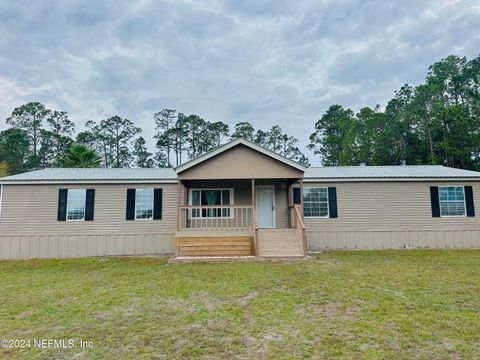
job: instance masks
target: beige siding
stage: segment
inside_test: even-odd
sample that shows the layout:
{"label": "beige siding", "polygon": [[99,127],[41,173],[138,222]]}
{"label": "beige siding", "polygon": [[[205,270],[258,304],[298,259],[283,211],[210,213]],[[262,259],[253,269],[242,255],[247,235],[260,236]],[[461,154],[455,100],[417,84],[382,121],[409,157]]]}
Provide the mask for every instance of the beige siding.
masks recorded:
{"label": "beige siding", "polygon": [[275,210],[276,228],[288,228],[288,211],[289,213],[288,204],[288,191],[286,182],[276,181],[278,182],[274,182],[275,188],[275,201],[276,203]]}
{"label": "beige siding", "polygon": [[[4,188],[2,216],[0,220],[0,226],[1,234],[33,234],[37,235],[44,234],[121,234],[174,233],[176,229],[177,203],[177,184],[124,185],[118,184],[107,185],[92,184],[90,185],[5,185]],[[57,221],[58,192],[60,188],[86,188],[95,189],[95,218],[93,222],[77,221]],[[126,221],[126,193],[128,188],[153,188],[163,188],[163,209],[162,220],[148,221]]]}
{"label": "beige siding", "polygon": [[[480,193],[480,184],[476,182],[361,182],[354,183],[347,182],[343,183],[305,183],[305,187],[322,187],[333,186],[337,188],[338,219],[324,218],[305,218],[309,245],[309,249],[336,248],[388,248],[411,247],[480,247],[480,219],[479,215]],[[444,186],[447,185],[472,185],[477,217],[432,218],[429,186]]]}
{"label": "beige siding", "polygon": [[[79,256],[150,254],[173,252],[177,212],[177,184],[123,185],[119,184],[105,185],[92,184],[71,186],[49,185],[4,185],[2,214],[0,221],[0,258],[60,257]],[[77,222],[57,221],[58,192],[59,188],[95,188],[95,220],[90,222],[81,221]],[[163,209],[162,220],[148,221],[126,221],[126,188],[143,188],[163,188]]]}
{"label": "beige siding", "polygon": [[279,178],[303,178],[303,172],[274,159],[249,148],[244,146],[237,146],[191,168],[186,170],[178,175],[178,178],[182,180],[195,179],[250,179],[254,178],[258,179]]}

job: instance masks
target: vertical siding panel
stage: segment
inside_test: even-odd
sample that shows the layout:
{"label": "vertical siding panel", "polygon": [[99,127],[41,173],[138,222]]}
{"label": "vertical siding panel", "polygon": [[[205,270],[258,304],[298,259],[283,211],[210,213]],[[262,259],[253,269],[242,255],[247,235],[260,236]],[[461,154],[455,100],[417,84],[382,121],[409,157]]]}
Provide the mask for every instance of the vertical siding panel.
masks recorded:
{"label": "vertical siding panel", "polygon": [[[436,248],[443,248],[448,247],[445,243],[442,235],[448,232],[442,232],[440,232],[436,231],[432,233],[435,234],[436,240],[437,238],[436,244]],[[448,234],[452,242],[452,240],[451,235],[454,235],[449,232],[448,233]]]}
{"label": "vertical siding panel", "polygon": [[384,234],[381,232],[375,232],[374,235],[375,233],[374,239],[375,237],[375,245],[376,249],[382,249],[383,247],[383,240]]}
{"label": "vertical siding panel", "polygon": [[336,238],[336,234],[338,234],[334,232],[330,232],[326,234],[328,234],[328,238],[329,248],[334,249],[338,248],[337,245]]}
{"label": "vertical siding panel", "polygon": [[438,248],[438,243],[435,230],[431,232],[428,232],[424,233],[425,238],[424,239],[424,247],[427,248]]}
{"label": "vertical siding panel", "polygon": [[464,244],[464,247],[478,247],[478,244],[475,240],[475,239],[479,240],[478,239],[480,235],[480,232],[472,231],[470,231],[468,235]]}
{"label": "vertical siding panel", "polygon": [[342,249],[343,249],[343,245],[341,241],[341,237],[343,233],[344,232],[334,232],[336,233],[331,233],[335,240],[335,248]]}
{"label": "vertical siding panel", "polygon": [[444,238],[444,235],[447,234],[447,232],[437,232],[439,231],[435,232],[437,240],[436,245],[437,243],[437,248],[447,248],[451,247],[451,244],[451,243],[455,241],[454,236],[452,237],[453,233],[452,235],[450,232],[448,232],[450,242],[449,240],[449,242],[450,244],[447,244]]}
{"label": "vertical siding panel", "polygon": [[420,236],[418,231],[411,231],[407,234],[411,237],[409,237],[409,241],[411,242],[411,247],[413,248],[417,248],[420,246],[419,243],[419,236]]}
{"label": "vertical siding panel", "polygon": [[470,246],[475,247],[480,247],[480,232],[476,231],[477,232],[473,232],[471,237],[470,240]]}
{"label": "vertical siding panel", "polygon": [[353,245],[352,235],[351,237],[352,233],[350,232],[344,232],[343,234],[344,244],[344,248],[351,248],[354,244]]}
{"label": "vertical siding panel", "polygon": [[321,232],[319,233],[317,232],[318,237],[320,244],[320,248],[332,248],[332,244],[329,242],[331,241],[330,237],[330,233]]}
{"label": "vertical siding panel", "polygon": [[358,232],[359,236],[360,240],[361,238],[360,247],[362,249],[366,249],[368,246],[368,239],[371,233],[363,231],[362,232]]}
{"label": "vertical siding panel", "polygon": [[316,250],[314,249],[319,249],[322,247],[320,243],[320,237],[318,232],[308,232],[309,245],[309,249]]}
{"label": "vertical siding panel", "polygon": [[383,232],[385,240],[384,247],[385,249],[389,249],[393,247],[393,242],[392,237],[393,233],[391,232]]}
{"label": "vertical siding panel", "polygon": [[339,239],[338,239],[340,243],[342,249],[346,249],[348,247],[347,234],[346,232],[342,231],[340,234]]}
{"label": "vertical siding panel", "polygon": [[[9,258],[14,258],[18,257],[17,251],[18,251],[14,246],[14,238],[11,238],[8,244],[8,250],[7,254],[11,254]],[[15,240],[19,241],[16,239],[15,239]],[[15,243],[17,243],[16,241]]]}
{"label": "vertical siding panel", "polygon": [[[439,240],[437,244],[438,244],[437,248],[450,248],[454,247],[459,236],[455,236],[455,234],[449,231],[450,232],[439,232],[437,231],[436,233]],[[447,240],[446,236],[447,238],[448,236],[448,242]]]}
{"label": "vertical siding panel", "polygon": [[471,231],[468,233],[468,237],[467,235],[466,240],[464,243],[464,247],[478,247],[478,244],[475,243],[474,239],[479,237],[480,235],[480,233],[479,232]]}

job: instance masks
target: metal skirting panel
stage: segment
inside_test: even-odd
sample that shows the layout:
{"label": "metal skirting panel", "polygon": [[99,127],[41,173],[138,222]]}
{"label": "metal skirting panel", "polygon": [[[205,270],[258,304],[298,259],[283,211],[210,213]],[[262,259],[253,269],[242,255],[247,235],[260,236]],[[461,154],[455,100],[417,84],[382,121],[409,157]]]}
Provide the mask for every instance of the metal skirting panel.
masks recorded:
{"label": "metal skirting panel", "polygon": [[308,243],[308,249],[312,251],[327,249],[387,249],[410,248],[480,248],[480,230],[443,230],[441,231],[327,231],[307,231]]}
{"label": "metal skirting panel", "polygon": [[[139,255],[172,254],[175,248],[175,233],[163,233],[161,234],[115,234],[93,235],[42,235],[0,235],[0,259],[59,258],[116,255]],[[311,251],[327,249],[387,249],[410,248],[480,248],[480,230],[444,230],[442,231],[338,231],[334,232],[308,231],[308,247]]]}
{"label": "metal skirting panel", "polygon": [[101,256],[108,255],[140,255],[173,254],[175,246],[175,233],[155,234],[114,234],[92,235],[77,235],[73,234],[65,235],[54,234],[50,235],[0,235],[0,259],[60,258],[75,257]]}

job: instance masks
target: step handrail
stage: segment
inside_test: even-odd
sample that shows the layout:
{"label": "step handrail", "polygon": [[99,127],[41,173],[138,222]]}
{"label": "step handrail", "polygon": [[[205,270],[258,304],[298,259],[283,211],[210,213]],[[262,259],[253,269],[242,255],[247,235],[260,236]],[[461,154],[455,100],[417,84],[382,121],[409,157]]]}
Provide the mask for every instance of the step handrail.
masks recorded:
{"label": "step handrail", "polygon": [[[305,230],[305,227],[304,222],[301,216],[299,207],[301,207],[298,205],[294,205],[295,213],[296,213],[296,217],[300,226],[302,230]],[[298,228],[298,225],[297,226]]]}
{"label": "step handrail", "polygon": [[302,248],[305,257],[307,254],[307,245],[306,236],[305,225],[303,219],[301,215],[300,206],[296,204],[294,207],[295,212],[296,216],[296,230],[300,244]]}

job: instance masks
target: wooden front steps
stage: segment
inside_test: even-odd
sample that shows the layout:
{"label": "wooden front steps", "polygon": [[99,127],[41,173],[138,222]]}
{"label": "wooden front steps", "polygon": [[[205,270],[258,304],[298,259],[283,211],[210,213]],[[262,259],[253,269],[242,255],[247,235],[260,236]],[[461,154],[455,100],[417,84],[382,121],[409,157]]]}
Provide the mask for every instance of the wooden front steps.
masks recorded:
{"label": "wooden front steps", "polygon": [[[228,232],[213,234],[201,234],[195,233],[189,234],[183,232],[177,234],[176,243],[177,249],[176,254],[176,258],[180,258],[189,259],[195,257],[205,259],[209,257],[216,258],[251,257],[255,255],[254,240],[253,236],[232,233],[228,236]],[[259,229],[257,238],[258,254],[258,258],[276,258],[280,259],[299,258],[304,258],[302,243],[295,229]]]}
{"label": "wooden front steps", "polygon": [[301,243],[301,239],[299,239],[295,229],[258,229],[258,238],[257,242],[258,248],[258,256],[261,257],[283,258],[296,257],[304,257],[303,249]]}
{"label": "wooden front steps", "polygon": [[177,237],[177,249],[178,247],[177,257],[190,257],[194,256],[207,257],[244,256],[250,256],[254,255],[253,242],[253,236],[225,236],[213,237],[205,235],[201,237],[197,236],[191,237],[185,236]]}

